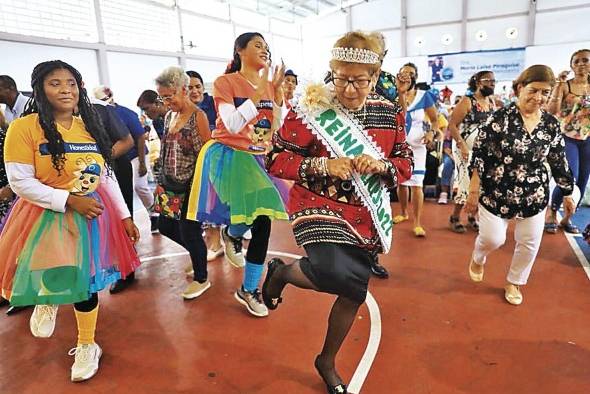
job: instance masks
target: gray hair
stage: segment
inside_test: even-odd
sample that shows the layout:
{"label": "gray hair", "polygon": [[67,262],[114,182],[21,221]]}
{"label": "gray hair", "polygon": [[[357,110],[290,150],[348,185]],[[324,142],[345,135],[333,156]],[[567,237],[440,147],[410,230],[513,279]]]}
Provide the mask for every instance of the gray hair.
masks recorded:
{"label": "gray hair", "polygon": [[170,66],[161,72],[159,76],[155,79],[155,83],[159,86],[167,88],[177,88],[188,87],[190,80],[188,76],[182,68],[178,66]]}

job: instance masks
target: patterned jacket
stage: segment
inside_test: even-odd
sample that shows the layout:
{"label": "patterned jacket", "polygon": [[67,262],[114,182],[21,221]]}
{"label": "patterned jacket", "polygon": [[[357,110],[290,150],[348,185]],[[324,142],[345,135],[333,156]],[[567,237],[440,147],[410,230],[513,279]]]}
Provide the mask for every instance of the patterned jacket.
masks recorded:
{"label": "patterned jacket", "polygon": [[[328,152],[317,137],[295,116],[288,116],[282,128],[275,134],[274,148],[267,157],[267,167],[270,173],[277,177],[295,181],[289,197],[288,210],[298,245],[326,242],[349,244],[372,250],[383,250],[369,212],[358,198],[350,181],[343,181],[336,178],[308,175],[311,157],[329,157]],[[405,141],[404,114],[399,105],[391,102],[376,94],[371,94],[367,99],[365,109],[353,114],[385,154],[389,173],[382,178],[390,188],[410,178],[413,166],[412,152]]]}

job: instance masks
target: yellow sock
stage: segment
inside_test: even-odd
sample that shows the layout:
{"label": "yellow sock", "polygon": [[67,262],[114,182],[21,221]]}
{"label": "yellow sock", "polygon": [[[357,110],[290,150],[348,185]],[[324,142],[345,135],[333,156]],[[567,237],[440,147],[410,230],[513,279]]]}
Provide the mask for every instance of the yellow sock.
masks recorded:
{"label": "yellow sock", "polygon": [[96,327],[99,306],[97,305],[92,311],[88,312],[82,312],[75,310],[75,314],[77,322],[78,330],[78,345],[89,344],[94,343],[94,339]]}

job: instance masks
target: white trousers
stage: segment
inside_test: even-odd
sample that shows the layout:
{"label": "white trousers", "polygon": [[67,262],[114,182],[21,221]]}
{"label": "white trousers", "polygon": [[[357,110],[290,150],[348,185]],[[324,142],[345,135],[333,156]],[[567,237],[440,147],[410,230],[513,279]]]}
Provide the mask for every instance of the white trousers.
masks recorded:
{"label": "white trousers", "polygon": [[[516,222],[514,236],[516,244],[509,272],[507,276],[507,282],[517,285],[526,285],[537,254],[541,243],[544,228],[545,208],[543,211],[531,217],[523,219],[515,219]],[[479,234],[475,242],[474,252],[472,257],[474,262],[481,265],[485,264],[487,255],[499,248],[505,243],[508,224],[510,220],[501,218],[491,213],[480,204],[479,207]]]}
{"label": "white trousers", "polygon": [[148,178],[147,174],[143,176],[139,177],[139,159],[137,157],[131,160],[133,175],[133,181],[134,189],[139,198],[146,209],[150,212],[152,207],[154,203],[154,196],[152,191],[148,184]]}

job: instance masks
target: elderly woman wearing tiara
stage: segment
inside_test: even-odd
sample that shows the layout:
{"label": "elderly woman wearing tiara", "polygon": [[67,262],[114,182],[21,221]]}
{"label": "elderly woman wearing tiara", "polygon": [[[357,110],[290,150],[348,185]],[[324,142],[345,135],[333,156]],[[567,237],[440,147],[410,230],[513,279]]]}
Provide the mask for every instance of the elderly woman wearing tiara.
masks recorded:
{"label": "elderly woman wearing tiara", "polygon": [[307,255],[291,264],[285,264],[279,259],[271,260],[261,293],[267,307],[273,311],[281,301],[282,290],[288,284],[338,296],[329,315],[327,333],[322,351],[315,359],[315,366],[326,385],[329,393],[346,393],[347,389],[335,367],[335,358],[352,325],[359,308],[365,301],[370,274],[371,251],[388,252],[391,243],[392,219],[387,187],[392,187],[410,178],[412,170],[412,153],[405,141],[404,114],[399,106],[372,92],[378,78],[380,45],[373,35],[351,31],[336,42],[332,50],[331,71],[331,85],[309,85],[295,110],[298,116],[287,118],[284,125],[275,136],[274,149],[267,157],[267,167],[272,175],[296,182],[289,194],[288,210],[297,243],[305,248]]}

